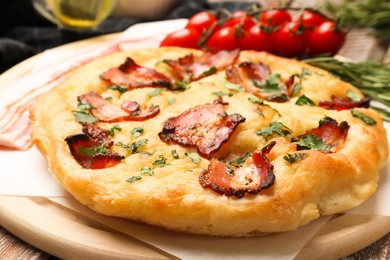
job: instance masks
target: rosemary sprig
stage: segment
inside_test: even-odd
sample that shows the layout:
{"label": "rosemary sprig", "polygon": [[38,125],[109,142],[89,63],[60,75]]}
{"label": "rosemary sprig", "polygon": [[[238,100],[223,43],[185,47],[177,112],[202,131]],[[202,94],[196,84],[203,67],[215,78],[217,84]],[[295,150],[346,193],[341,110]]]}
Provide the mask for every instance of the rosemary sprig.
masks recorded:
{"label": "rosemary sprig", "polygon": [[317,58],[305,59],[303,61],[317,67],[322,68],[350,83],[361,90],[366,96],[383,104],[390,108],[390,67],[386,67],[385,65],[378,63],[366,61],[362,62],[349,62],[341,61],[333,57],[319,57]]}
{"label": "rosemary sprig", "polygon": [[387,0],[345,0],[338,4],[335,4],[328,1],[325,6],[326,8],[332,16],[337,17],[341,22],[343,26],[350,27],[363,27],[365,28],[370,27],[375,29],[374,36],[380,41],[386,41],[390,40],[390,2]]}

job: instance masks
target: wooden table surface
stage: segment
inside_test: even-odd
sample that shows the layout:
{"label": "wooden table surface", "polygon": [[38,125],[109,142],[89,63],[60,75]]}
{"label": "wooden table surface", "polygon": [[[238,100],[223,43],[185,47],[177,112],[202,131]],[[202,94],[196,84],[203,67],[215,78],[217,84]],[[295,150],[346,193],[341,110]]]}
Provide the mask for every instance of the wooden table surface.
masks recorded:
{"label": "wooden table surface", "polygon": [[[381,62],[390,65],[390,46],[381,45],[377,44],[375,40],[369,36],[370,30],[368,29],[360,29],[358,30],[353,30],[348,34],[347,41],[345,45],[339,54],[357,61],[372,60]],[[55,259],[56,257],[48,254],[28,244],[16,237],[0,226],[0,259]],[[386,235],[366,248],[342,259],[390,259],[390,232]],[[210,0],[213,1],[220,1],[218,0]]]}

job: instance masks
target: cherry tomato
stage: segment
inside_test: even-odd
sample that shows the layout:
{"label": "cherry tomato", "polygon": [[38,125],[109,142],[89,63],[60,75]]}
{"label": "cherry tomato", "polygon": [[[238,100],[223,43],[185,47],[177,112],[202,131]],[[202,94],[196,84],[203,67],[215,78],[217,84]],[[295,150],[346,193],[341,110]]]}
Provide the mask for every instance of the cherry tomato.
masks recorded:
{"label": "cherry tomato", "polygon": [[240,49],[245,50],[250,50],[263,51],[272,52],[274,48],[273,47],[272,39],[271,34],[264,32],[259,26],[255,25],[254,25],[244,32],[244,34],[240,40],[239,39],[240,45]]}
{"label": "cherry tomato", "polygon": [[287,10],[277,9],[270,9],[272,10],[267,10],[261,13],[259,19],[261,24],[266,27],[270,27],[272,28],[279,27],[287,23],[292,21],[292,20],[291,16]]}
{"label": "cherry tomato", "polygon": [[289,22],[280,28],[280,30],[276,31],[273,37],[274,44],[277,52],[283,56],[292,57],[301,55],[305,52],[306,46],[304,35],[298,23],[294,22]]}
{"label": "cherry tomato", "polygon": [[302,26],[306,29],[311,29],[329,20],[326,17],[319,13],[312,10],[306,9],[305,9],[303,13],[303,14],[297,19],[302,21]]}
{"label": "cherry tomato", "polygon": [[336,26],[336,23],[333,21],[326,21],[319,26],[314,29],[311,34],[309,39],[308,46],[309,50],[311,54],[320,54],[329,53],[330,55],[334,55],[338,52],[345,42],[346,38],[345,32]]}
{"label": "cherry tomato", "polygon": [[232,18],[225,22],[224,27],[229,27],[240,26],[241,28],[245,30],[248,29],[254,25],[256,25],[256,24],[251,18],[247,16],[243,16],[243,17]]}
{"label": "cherry tomato", "polygon": [[[215,25],[217,20],[215,16],[215,15],[210,12],[206,11],[203,11],[196,14],[189,18],[188,22],[185,28],[189,28],[193,29],[197,31],[201,34],[204,31],[210,28],[215,22]],[[213,32],[214,32],[219,29],[219,26],[216,26]]]}
{"label": "cherry tomato", "polygon": [[217,31],[213,34],[210,37],[206,42],[206,46],[210,48],[212,51],[227,50],[231,50],[239,48],[239,36],[236,31],[234,27],[223,27],[223,28]]}
{"label": "cherry tomato", "polygon": [[166,37],[160,44],[160,46],[174,46],[188,48],[198,48],[197,44],[200,39],[200,32],[199,34],[196,30],[189,28],[185,28],[174,32],[166,36]]}
{"label": "cherry tomato", "polygon": [[230,27],[239,26],[243,29],[245,30],[250,28],[251,27],[256,24],[253,19],[249,16],[247,16],[245,11],[237,11],[233,13],[232,18],[226,21],[224,25],[224,27]]}

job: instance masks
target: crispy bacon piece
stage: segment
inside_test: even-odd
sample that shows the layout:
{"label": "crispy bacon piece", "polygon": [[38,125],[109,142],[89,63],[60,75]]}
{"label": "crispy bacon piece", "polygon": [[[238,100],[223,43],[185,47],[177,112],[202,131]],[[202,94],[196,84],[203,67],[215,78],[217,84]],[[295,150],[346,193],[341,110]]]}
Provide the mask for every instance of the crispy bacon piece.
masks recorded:
{"label": "crispy bacon piece", "polygon": [[173,87],[169,78],[153,69],[140,66],[141,65],[136,64],[134,60],[129,57],[128,56],[123,64],[116,68],[111,68],[106,71],[100,75],[100,78],[109,83],[116,85],[125,86],[130,89],[146,87],[154,87],[159,88],[164,87],[169,88]]}
{"label": "crispy bacon piece", "polygon": [[[90,169],[101,169],[110,167],[120,162],[125,157],[113,152],[107,149],[112,146],[112,142],[109,144],[99,138],[94,137],[90,137],[89,133],[97,131],[101,134],[101,130],[90,129],[86,131],[88,134],[80,134],[68,136],[65,140],[69,147],[71,153],[75,159],[83,168]],[[91,150],[100,148],[105,149],[106,153],[102,153],[96,152],[91,155],[83,153],[83,149]]]}
{"label": "crispy bacon piece", "polygon": [[242,198],[246,193],[255,194],[272,186],[274,182],[275,178],[273,171],[274,166],[271,164],[266,156],[277,142],[273,141],[259,151],[255,151],[252,153],[252,157],[247,159],[242,167],[235,167],[213,158],[210,163],[207,170],[202,172],[199,177],[200,185],[204,188],[209,188],[220,194],[228,196],[235,196],[238,198]]}
{"label": "crispy bacon piece", "polygon": [[291,87],[294,81],[294,77],[291,77],[284,82],[280,82],[278,89],[271,91],[265,91],[260,84],[270,76],[271,72],[269,66],[261,62],[259,63],[254,63],[247,61],[234,66],[230,66],[225,70],[227,80],[231,82],[242,86],[246,91],[266,100],[276,102],[284,102],[288,100],[291,93],[290,87]]}
{"label": "crispy bacon piece", "polygon": [[210,158],[210,156],[219,150],[223,144],[227,142],[239,124],[245,121],[245,118],[238,114],[227,115],[224,107],[227,103],[223,102],[221,98],[219,98],[210,103],[199,105],[183,112],[180,116],[169,118],[165,123],[163,129],[159,134],[160,139],[165,142],[174,142],[184,146],[197,147],[199,154],[205,158]]}
{"label": "crispy bacon piece", "polygon": [[187,55],[177,60],[165,60],[166,64],[167,64],[174,69],[181,81],[187,77],[190,81],[194,81],[204,77],[215,73],[219,70],[223,69],[228,66],[234,63],[238,56],[240,50],[236,50],[230,51],[223,50],[215,53],[211,52],[205,52],[199,56],[195,56],[192,54]]}
{"label": "crispy bacon piece", "polygon": [[[150,107],[148,111],[143,111],[139,110],[139,106],[133,104],[134,101],[124,101],[121,108],[114,105],[108,102],[98,94],[95,92],[89,92],[78,97],[79,102],[84,102],[88,103],[93,107],[91,110],[92,115],[96,117],[99,121],[104,122],[134,121],[143,121],[150,118],[155,117],[160,111],[159,106]],[[133,112],[129,112],[136,108],[138,109]]]}
{"label": "crispy bacon piece", "polygon": [[351,108],[360,107],[369,108],[370,104],[370,100],[369,98],[365,98],[359,101],[355,101],[350,98],[342,98],[334,96],[331,97],[332,101],[320,101],[319,106],[330,110],[338,110],[336,111],[351,109]]}
{"label": "crispy bacon piece", "polygon": [[322,139],[326,144],[333,148],[333,151],[337,150],[337,147],[344,143],[348,134],[349,127],[350,127],[346,121],[341,122],[340,125],[334,118],[326,117],[320,121],[319,127],[310,130],[304,135],[296,137],[291,140],[294,142],[299,140],[305,135],[314,134],[318,137]]}
{"label": "crispy bacon piece", "polygon": [[113,145],[113,141],[109,138],[109,131],[105,129],[103,129],[91,123],[85,123],[82,125],[82,129],[83,133],[87,135],[91,140],[93,142],[100,144],[104,144],[105,147],[108,148]]}

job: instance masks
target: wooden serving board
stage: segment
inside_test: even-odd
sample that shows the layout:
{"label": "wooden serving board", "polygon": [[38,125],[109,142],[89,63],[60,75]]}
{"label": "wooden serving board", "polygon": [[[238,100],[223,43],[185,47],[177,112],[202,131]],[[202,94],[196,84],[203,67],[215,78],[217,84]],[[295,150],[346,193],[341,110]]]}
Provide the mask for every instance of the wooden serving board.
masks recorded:
{"label": "wooden serving board", "polygon": [[[102,259],[170,259],[175,257],[136,239],[120,233],[94,220],[42,197],[31,198],[10,196],[0,196],[0,225],[18,237],[32,245],[44,251],[64,259],[80,259],[85,258]],[[369,245],[390,232],[390,217],[341,214],[331,219],[298,254],[297,259],[336,259],[353,253]],[[0,76],[0,86],[6,85],[23,75],[30,73],[40,54],[21,63]],[[97,42],[111,41],[118,36],[114,34],[85,40],[61,46],[54,49],[60,52],[71,52]]]}
{"label": "wooden serving board", "polygon": [[[2,226],[21,239],[42,250],[63,259],[81,259],[87,257],[91,259],[171,259],[175,257],[136,239],[113,230],[106,226],[77,212],[71,210],[42,197],[30,198],[6,196],[0,196],[0,222]],[[353,253],[369,245],[388,233],[390,229],[390,217],[342,214],[334,216],[312,239],[299,253],[296,259],[336,259]]]}

